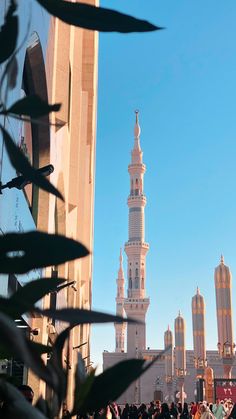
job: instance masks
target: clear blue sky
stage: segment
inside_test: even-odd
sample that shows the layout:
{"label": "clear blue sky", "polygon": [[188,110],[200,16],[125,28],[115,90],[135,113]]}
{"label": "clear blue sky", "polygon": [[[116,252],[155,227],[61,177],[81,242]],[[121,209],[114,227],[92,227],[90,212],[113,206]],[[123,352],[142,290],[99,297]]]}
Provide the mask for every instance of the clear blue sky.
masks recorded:
{"label": "clear blue sky", "polygon": [[[93,309],[115,313],[116,280],[118,267],[119,249],[128,238],[128,210],[126,202],[129,191],[129,179],[127,169],[133,144],[134,109],[140,109],[141,141],[147,172],[145,176],[145,192],[147,197],[146,218],[146,240],[151,245],[147,257],[147,295],[152,299],[147,317],[147,346],[154,348],[163,347],[163,334],[169,322],[171,329],[179,308],[187,323],[187,347],[192,349],[191,299],[198,285],[205,298],[206,308],[207,343],[209,349],[216,348],[217,334],[214,281],[214,268],[218,265],[221,252],[236,278],[236,44],[236,0],[150,0],[146,2],[139,0],[103,0],[101,5],[147,19],[161,26],[165,26],[166,30],[143,34],[120,35],[116,34],[101,34],[99,42],[99,81],[95,213],[94,278],[93,283]],[[114,325],[92,327],[92,359],[96,365],[102,363],[102,350],[114,350]],[[233,307],[236,301],[235,287],[233,286]]]}

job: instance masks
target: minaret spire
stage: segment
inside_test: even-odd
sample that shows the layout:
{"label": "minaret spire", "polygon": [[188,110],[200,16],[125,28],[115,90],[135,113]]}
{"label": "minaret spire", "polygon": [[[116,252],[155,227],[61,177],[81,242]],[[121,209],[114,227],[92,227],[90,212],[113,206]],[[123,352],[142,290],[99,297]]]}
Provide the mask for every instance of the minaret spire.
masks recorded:
{"label": "minaret spire", "polygon": [[124,278],[123,263],[122,247],[121,249],[120,247],[119,265],[118,277],[122,279]]}
{"label": "minaret spire", "polygon": [[135,110],[135,120],[134,135],[135,139],[140,137],[141,131],[141,129],[139,123],[139,110]]}
{"label": "minaret spire", "polygon": [[[124,317],[125,313],[124,308],[124,287],[125,281],[123,269],[123,263],[122,248],[120,249],[119,262],[119,266],[117,282],[117,286],[116,307],[116,314]],[[115,351],[118,352],[124,352],[125,341],[125,337],[126,323],[115,323],[115,332],[116,336],[115,343]]]}
{"label": "minaret spire", "polygon": [[140,138],[141,130],[139,122],[139,111],[137,110],[135,110],[135,117],[134,136],[134,146],[132,152],[132,164],[142,164],[142,152],[140,144]]}
{"label": "minaret spire", "polygon": [[[144,192],[144,176],[146,168],[142,160],[143,154],[140,145],[140,139],[139,112],[135,110],[135,120],[134,135],[135,137],[134,146],[131,153],[131,162],[128,167],[128,171],[130,176],[130,192],[128,197],[129,219],[129,225],[128,240],[125,245],[125,250],[127,257],[128,295],[125,300],[124,305],[127,316],[136,318],[145,323],[145,318],[149,303],[149,298],[145,298],[146,290],[146,255],[149,249],[149,245],[145,241],[145,214],[146,198]],[[146,337],[145,324],[141,325],[128,324],[127,335],[127,352],[129,357],[136,356],[134,345],[134,340],[135,330],[137,330],[137,349],[138,353],[146,348]]]}

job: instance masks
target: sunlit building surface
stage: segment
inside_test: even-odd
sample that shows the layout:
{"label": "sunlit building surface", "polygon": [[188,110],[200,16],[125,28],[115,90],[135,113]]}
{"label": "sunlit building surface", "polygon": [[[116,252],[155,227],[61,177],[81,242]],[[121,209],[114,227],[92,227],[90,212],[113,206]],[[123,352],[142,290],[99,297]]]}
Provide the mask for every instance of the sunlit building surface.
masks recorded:
{"label": "sunlit building surface", "polygon": [[[27,40],[17,55],[18,65],[17,85],[13,91],[9,92],[8,99],[9,104],[27,95],[36,94],[49,103],[62,103],[61,111],[52,115],[50,127],[48,116],[44,117],[39,125],[26,123],[11,119],[3,121],[16,143],[23,151],[35,168],[50,164],[54,165],[54,171],[49,180],[58,188],[65,198],[64,202],[30,184],[23,190],[5,189],[0,197],[0,234],[12,231],[25,232],[36,228],[42,231],[62,234],[80,241],[92,251],[93,244],[94,186],[96,130],[97,82],[97,56],[98,44],[97,33],[69,26],[58,20],[49,16],[35,1],[28,1],[29,8],[25,9],[25,2],[19,2],[20,30],[18,44],[27,35]],[[28,281],[44,276],[63,277],[69,282],[74,281],[72,285],[65,288],[56,295],[50,295],[40,304],[46,307],[91,307],[92,255],[83,259],[50,268],[44,271],[36,270],[25,275],[1,275],[0,293],[6,297]],[[65,326],[59,322],[53,322],[43,318],[24,316],[20,321],[23,333],[28,333],[35,341],[47,344],[54,342],[57,335]],[[72,381],[78,350],[73,348],[84,342],[80,350],[88,366],[90,362],[90,329],[88,325],[74,328],[69,343],[69,355],[63,360],[70,368],[68,402],[70,406],[73,389]],[[10,368],[14,370],[20,365],[17,371],[19,381],[30,384],[34,390],[36,399],[39,394],[45,396],[49,389],[20,363],[13,360]],[[0,140],[0,181],[5,184],[17,175],[11,166],[1,137]],[[2,22],[9,3],[5,0],[0,3],[0,17]],[[87,3],[97,5],[97,0],[91,0]],[[1,362],[2,370],[6,369],[6,365]]]}

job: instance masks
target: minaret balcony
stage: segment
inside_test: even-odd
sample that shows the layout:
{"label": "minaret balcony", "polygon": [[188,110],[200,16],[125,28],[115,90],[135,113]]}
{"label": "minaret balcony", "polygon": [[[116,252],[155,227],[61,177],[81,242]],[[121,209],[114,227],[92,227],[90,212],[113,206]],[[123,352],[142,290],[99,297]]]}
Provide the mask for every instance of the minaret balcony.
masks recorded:
{"label": "minaret balcony", "polygon": [[128,196],[127,203],[129,207],[129,208],[139,206],[145,206],[146,204],[146,197],[145,195],[141,193],[140,195],[131,195],[131,194]]}
{"label": "minaret balcony", "polygon": [[145,242],[141,241],[129,241],[125,243],[125,248],[128,247],[140,247],[144,248],[148,250],[149,248],[149,244]]}
{"label": "minaret balcony", "polygon": [[138,251],[138,254],[145,256],[149,249],[149,244],[145,242],[141,241],[129,241],[125,243],[125,251],[128,257],[132,255],[136,255]]}
{"label": "minaret balcony", "polygon": [[131,163],[133,164],[129,164],[128,169],[129,174],[134,175],[137,173],[143,173],[143,175],[146,171],[146,165],[142,163]]}

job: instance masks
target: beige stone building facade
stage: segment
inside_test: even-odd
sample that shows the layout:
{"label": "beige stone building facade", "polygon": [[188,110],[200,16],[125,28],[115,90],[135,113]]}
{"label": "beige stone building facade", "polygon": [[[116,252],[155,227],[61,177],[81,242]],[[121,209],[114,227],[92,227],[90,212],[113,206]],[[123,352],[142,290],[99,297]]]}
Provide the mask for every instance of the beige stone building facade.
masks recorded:
{"label": "beige stone building facade", "polygon": [[[51,17],[34,1],[31,2],[32,12],[30,30],[25,48],[21,50],[18,57],[19,65],[18,83],[9,100],[12,102],[23,95],[37,94],[50,103],[62,103],[61,110],[53,116],[51,128],[45,124],[39,126],[9,121],[9,127],[17,144],[25,150],[35,168],[50,164],[54,165],[54,171],[49,180],[58,188],[65,198],[65,202],[59,200],[43,191],[31,186],[23,191],[13,190],[7,191],[0,203],[0,230],[2,234],[8,231],[27,231],[33,229],[66,235],[82,242],[91,252],[90,256],[59,266],[55,266],[43,272],[37,272],[36,278],[44,275],[61,277],[73,283],[55,295],[47,296],[42,304],[46,307],[76,307],[91,308],[91,302],[94,196],[97,96],[98,33],[66,25],[57,19]],[[68,404],[70,405],[73,390],[72,381],[78,350],[80,350],[88,366],[90,362],[90,327],[86,325],[73,329],[69,344],[69,356],[64,361],[70,365],[70,384],[68,390]],[[31,331],[37,329],[38,334],[32,336],[33,340],[47,344],[54,341],[58,333],[65,327],[59,322],[54,323],[47,319],[27,317],[24,321]],[[9,163],[4,146],[1,139],[1,182],[9,181],[15,174]],[[25,370],[23,380],[33,386],[36,398],[41,393],[44,397],[48,390],[43,382],[38,380],[32,373]],[[21,21],[20,36],[24,36],[27,19],[27,14],[21,2],[19,6]],[[30,273],[23,278],[14,277],[14,283],[16,287],[34,278]],[[2,19],[9,4],[7,0],[1,4],[0,15]],[[5,277],[6,287],[0,290],[1,294],[8,295],[10,279]],[[88,0],[87,3],[97,5],[98,0]],[[86,343],[79,349],[72,349],[81,344]],[[43,122],[48,122],[47,116]]]}

